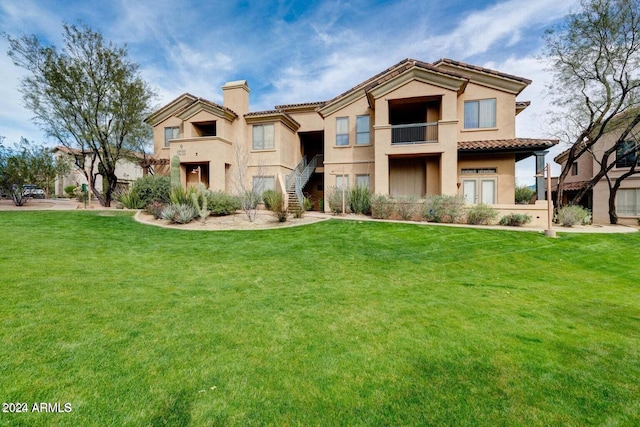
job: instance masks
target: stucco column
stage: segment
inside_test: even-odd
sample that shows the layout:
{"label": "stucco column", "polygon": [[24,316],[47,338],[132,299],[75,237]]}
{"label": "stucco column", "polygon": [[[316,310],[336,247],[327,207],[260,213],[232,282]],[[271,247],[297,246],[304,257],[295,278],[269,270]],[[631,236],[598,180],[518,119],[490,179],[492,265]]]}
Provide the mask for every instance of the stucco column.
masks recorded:
{"label": "stucco column", "polygon": [[457,152],[446,151],[441,154],[440,161],[441,194],[446,195],[456,195],[458,191],[457,181],[458,183],[458,175]]}
{"label": "stucco column", "polygon": [[533,153],[536,157],[536,190],[537,200],[546,200],[544,171],[545,165],[545,157],[548,152],[547,150],[543,151],[537,151]]}

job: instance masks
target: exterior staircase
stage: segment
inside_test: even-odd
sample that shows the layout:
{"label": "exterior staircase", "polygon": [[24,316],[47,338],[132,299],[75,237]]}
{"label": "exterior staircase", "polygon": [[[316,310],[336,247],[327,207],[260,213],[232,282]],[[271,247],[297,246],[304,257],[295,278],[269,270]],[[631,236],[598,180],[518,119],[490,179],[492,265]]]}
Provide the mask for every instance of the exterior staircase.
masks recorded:
{"label": "exterior staircase", "polygon": [[298,211],[303,207],[304,197],[302,190],[309,180],[316,168],[318,160],[318,154],[311,161],[307,163],[307,159],[305,155],[300,163],[294,169],[291,174],[288,175],[286,180],[288,200],[288,211],[292,213]]}

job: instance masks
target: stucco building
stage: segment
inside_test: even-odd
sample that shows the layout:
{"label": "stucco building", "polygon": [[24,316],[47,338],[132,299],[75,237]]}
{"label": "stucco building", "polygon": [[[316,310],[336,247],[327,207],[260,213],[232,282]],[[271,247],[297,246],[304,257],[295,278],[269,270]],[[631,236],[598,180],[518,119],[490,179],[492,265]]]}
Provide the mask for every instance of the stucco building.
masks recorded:
{"label": "stucco building", "polygon": [[270,111],[250,111],[249,87],[246,81],[229,82],[222,87],[223,105],[185,93],[148,117],[146,121],[154,127],[154,152],[156,173],[169,173],[171,158],[180,166],[181,182],[185,185],[201,183],[212,190],[236,191],[234,178],[240,152],[248,155],[247,184],[273,189],[294,195],[307,194],[320,201],[326,192],[335,187],[361,185],[378,194],[416,196],[443,194],[462,194],[469,204],[481,203],[508,206],[514,205],[515,162],[535,154],[542,165],[546,151],[557,140],[516,138],[514,118],[530,104],[515,99],[532,82],[527,79],[447,59],[431,63],[406,59],[328,101],[276,106]]}

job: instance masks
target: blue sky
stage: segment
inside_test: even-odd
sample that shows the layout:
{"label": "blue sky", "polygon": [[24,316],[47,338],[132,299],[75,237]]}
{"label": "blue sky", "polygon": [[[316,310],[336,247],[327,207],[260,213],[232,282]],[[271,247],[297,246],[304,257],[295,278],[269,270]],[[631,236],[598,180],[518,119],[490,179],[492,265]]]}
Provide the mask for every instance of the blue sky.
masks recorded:
{"label": "blue sky", "polygon": [[[221,103],[221,86],[228,81],[246,79],[251,87],[251,111],[270,109],[279,104],[319,101],[330,99],[405,58],[412,58],[430,62],[445,57],[532,79],[534,83],[517,98],[533,104],[517,117],[517,136],[522,137],[549,137],[545,115],[548,101],[544,95],[545,84],[550,80],[545,65],[539,58],[544,30],[578,7],[579,0],[467,0],[355,1],[325,0],[321,1],[143,0],[80,1],[72,0],[3,0],[0,4],[0,31],[16,36],[34,34],[56,45],[61,46],[62,23],[86,23],[117,44],[128,46],[131,59],[139,64],[142,75],[158,95],[156,105],[160,106],[185,92]],[[0,41],[0,133],[10,145],[23,136],[34,142],[52,144],[30,119],[33,115],[24,108],[17,87],[22,70],[14,66],[8,56],[6,39]],[[533,182],[533,159],[518,166],[518,182]]]}

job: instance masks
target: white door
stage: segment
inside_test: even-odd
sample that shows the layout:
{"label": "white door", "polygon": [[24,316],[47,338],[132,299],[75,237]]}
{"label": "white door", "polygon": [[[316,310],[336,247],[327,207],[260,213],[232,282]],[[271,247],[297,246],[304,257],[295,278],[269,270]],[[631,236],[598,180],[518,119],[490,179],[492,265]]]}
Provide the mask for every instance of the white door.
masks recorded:
{"label": "white door", "polygon": [[496,181],[492,179],[490,180],[482,180],[481,185],[481,200],[483,204],[492,205],[496,203]]}
{"label": "white door", "polygon": [[466,204],[475,204],[477,200],[476,180],[463,180],[463,197]]}

